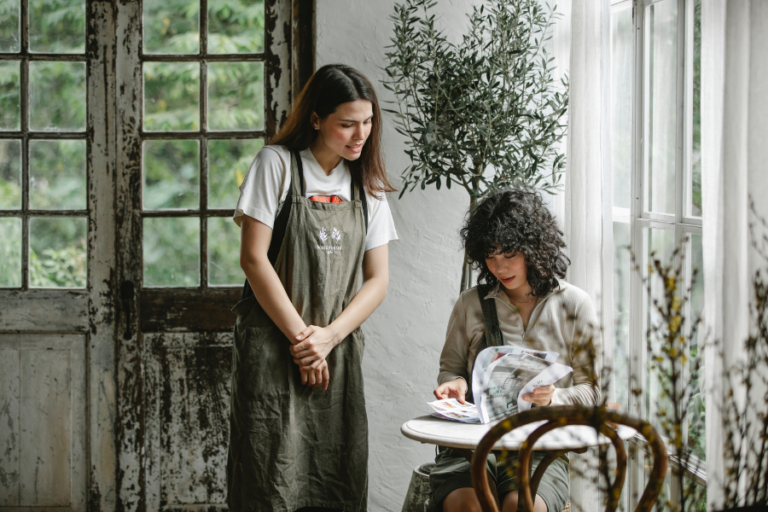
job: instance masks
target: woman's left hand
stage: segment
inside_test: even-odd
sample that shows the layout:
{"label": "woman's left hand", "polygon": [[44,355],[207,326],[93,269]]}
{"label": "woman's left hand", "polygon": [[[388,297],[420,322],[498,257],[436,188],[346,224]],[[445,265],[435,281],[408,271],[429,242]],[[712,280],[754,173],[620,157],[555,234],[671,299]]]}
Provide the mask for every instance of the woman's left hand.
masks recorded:
{"label": "woman's left hand", "polygon": [[297,343],[289,347],[294,360],[299,366],[309,366],[316,369],[338,343],[336,339],[335,335],[329,327],[324,328],[310,325],[296,336]]}
{"label": "woman's left hand", "polygon": [[535,388],[531,394],[524,395],[523,398],[526,401],[533,403],[538,407],[546,406],[550,405],[555,389],[555,385],[542,386],[544,387]]}

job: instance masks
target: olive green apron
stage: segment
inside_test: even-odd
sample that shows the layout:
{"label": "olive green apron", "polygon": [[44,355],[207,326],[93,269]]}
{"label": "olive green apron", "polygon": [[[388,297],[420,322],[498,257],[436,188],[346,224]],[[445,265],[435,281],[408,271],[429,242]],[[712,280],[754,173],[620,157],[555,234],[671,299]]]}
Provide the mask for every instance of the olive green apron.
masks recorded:
{"label": "olive green apron", "polygon": [[[367,510],[368,458],[368,432],[361,367],[364,341],[360,327],[354,331],[327,356],[331,383],[326,391],[301,384],[300,372],[289,351],[290,342],[262,309],[254,296],[250,295],[234,307],[237,316],[233,352],[230,439],[227,473],[229,507],[231,511],[293,511],[305,507],[323,507],[354,512]],[[358,290],[358,278],[365,250],[366,226],[361,200],[362,187],[353,185],[352,201],[341,203],[321,203],[305,199],[300,155],[294,152],[291,163],[291,206],[284,237],[273,265],[294,306],[307,325],[327,326],[341,314]]]}

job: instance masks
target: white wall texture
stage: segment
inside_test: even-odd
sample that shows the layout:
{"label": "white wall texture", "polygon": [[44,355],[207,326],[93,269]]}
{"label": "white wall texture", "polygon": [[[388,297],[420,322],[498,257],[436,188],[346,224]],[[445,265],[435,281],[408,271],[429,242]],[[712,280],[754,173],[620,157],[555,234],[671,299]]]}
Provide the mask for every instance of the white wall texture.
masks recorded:
{"label": "white wall texture", "polygon": [[[434,448],[404,438],[400,432],[400,425],[410,418],[427,413],[425,402],[430,399],[436,383],[439,356],[449,315],[458,295],[463,254],[458,234],[469,200],[467,193],[459,188],[437,190],[432,187],[407,193],[399,201],[395,192],[388,197],[400,239],[390,244],[390,283],[387,299],[363,326],[366,337],[364,369],[370,432],[369,487],[369,511],[400,511],[414,467],[434,459]],[[331,63],[345,63],[361,71],[374,83],[381,100],[394,99],[380,84],[384,78],[385,54],[394,26],[388,18],[394,11],[395,0],[319,0],[316,5],[317,46],[316,53],[317,67]],[[404,153],[404,138],[395,132],[392,116],[384,114],[384,149],[389,177],[395,187],[399,189],[400,174],[410,161]],[[466,25],[466,16],[475,0],[441,0],[436,9],[440,16],[439,23],[450,39],[458,40]]]}

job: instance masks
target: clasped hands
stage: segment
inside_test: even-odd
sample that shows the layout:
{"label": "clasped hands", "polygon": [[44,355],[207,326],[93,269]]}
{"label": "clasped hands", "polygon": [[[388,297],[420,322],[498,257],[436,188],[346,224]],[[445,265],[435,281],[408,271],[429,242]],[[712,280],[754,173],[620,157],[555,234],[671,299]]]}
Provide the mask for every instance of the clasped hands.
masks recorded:
{"label": "clasped hands", "polygon": [[[446,382],[437,387],[434,391],[434,395],[439,399],[445,399],[454,398],[464,405],[467,388],[467,382],[462,378],[458,378],[451,381]],[[555,388],[554,384],[537,388],[530,394],[523,395],[523,400],[533,403],[539,407],[550,405],[554,394]]]}
{"label": "clasped hands", "polygon": [[313,390],[322,387],[324,391],[328,388],[330,377],[326,358],[331,351],[339,342],[333,330],[329,327],[324,328],[310,325],[295,336],[295,341],[289,348],[294,361],[300,368],[302,384],[311,386]]}

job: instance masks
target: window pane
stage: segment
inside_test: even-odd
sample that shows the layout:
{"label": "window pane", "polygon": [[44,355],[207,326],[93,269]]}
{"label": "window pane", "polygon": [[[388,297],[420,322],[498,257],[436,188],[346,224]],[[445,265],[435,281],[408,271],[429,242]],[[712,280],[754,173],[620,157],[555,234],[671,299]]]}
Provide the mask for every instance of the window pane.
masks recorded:
{"label": "window pane", "polygon": [[34,130],[59,131],[84,131],[86,126],[86,68],[85,63],[77,62],[29,62],[30,78],[30,128]]}
{"label": "window pane", "polygon": [[143,5],[144,52],[159,54],[195,54],[199,52],[199,34],[198,30],[199,6],[198,0],[144,0]]}
{"label": "window pane", "polygon": [[30,209],[86,209],[86,140],[34,140],[29,142],[30,154],[30,167],[29,172],[30,182],[29,199]]}
{"label": "window pane", "polygon": [[645,177],[645,207],[650,211],[675,214],[675,175],[677,111],[676,81],[677,77],[677,0],[667,0],[648,7],[646,13],[647,27],[645,67],[646,77],[645,91],[646,96]]}
{"label": "window pane", "polygon": [[630,242],[630,223],[613,222],[614,247],[614,311],[615,331],[614,336],[615,342],[613,375],[616,394],[616,400],[621,406],[623,411],[629,410],[628,397],[630,386],[629,379],[629,332],[630,310],[630,276],[631,270],[629,246]]}
{"label": "window pane", "polygon": [[210,53],[257,53],[264,51],[264,5],[263,0],[254,2],[225,0],[208,0],[209,23],[208,48]]}
{"label": "window pane", "polygon": [[[704,392],[705,388],[703,380],[705,374],[703,353],[699,344],[699,333],[698,332],[691,336],[690,356],[691,379],[692,393],[691,405],[688,409],[688,435],[689,445],[693,453],[701,460],[705,460],[705,397]],[[703,312],[704,298],[702,235],[692,234],[690,243],[691,253],[691,269],[698,269],[691,291],[691,310],[690,314],[692,320],[701,316]]]}
{"label": "window pane", "polygon": [[21,274],[22,252],[21,240],[22,236],[22,222],[20,218],[0,218],[0,238],[3,242],[0,246],[0,287],[21,287]]}
{"label": "window pane", "polygon": [[208,145],[209,175],[209,191],[208,204],[210,208],[235,209],[239,196],[239,187],[248,171],[255,156],[265,143],[262,139],[248,140],[233,140],[209,140]]}
{"label": "window pane", "polygon": [[209,130],[255,130],[262,129],[264,125],[264,108],[263,63],[257,62],[241,62],[237,63],[211,63],[208,67],[209,100],[208,113]]}
{"label": "window pane", "polygon": [[30,223],[30,252],[29,257],[30,287],[84,288],[86,284],[86,266],[87,218],[31,218]]}
{"label": "window pane", "polygon": [[632,9],[627,9],[611,14],[611,119],[612,127],[611,136],[613,179],[613,205],[625,208],[630,208],[631,199],[632,129],[633,44]]}
{"label": "window pane", "polygon": [[693,111],[691,168],[690,201],[691,214],[695,216],[701,216],[701,110],[701,0],[695,0],[694,11],[693,84]]}
{"label": "window pane", "polygon": [[652,353],[648,355],[648,366],[646,388],[646,409],[649,421],[653,423],[662,435],[668,435],[661,427],[662,420],[659,416],[660,411],[672,412],[672,402],[670,396],[662,392],[665,386],[669,386],[669,381],[663,376],[659,368],[659,364],[664,364],[653,360],[651,356],[664,354],[662,348],[665,340],[661,337],[650,332],[650,326],[658,324],[662,321],[659,315],[653,306],[653,300],[664,301],[664,284],[656,272],[654,261],[660,261],[661,265],[665,266],[670,264],[675,245],[674,230],[648,229],[648,265],[654,265],[653,275],[648,276],[651,286],[651,294],[648,300],[648,310],[646,314],[646,320],[649,331],[648,342]]}
{"label": "window pane", "polygon": [[195,140],[187,141],[145,141],[143,145],[143,204],[145,209],[195,208],[199,207],[199,142]]}
{"label": "window pane", "polygon": [[199,129],[199,65],[195,63],[182,63],[148,62],[144,64],[144,126],[145,130],[152,131],[194,130]]}
{"label": "window pane", "polygon": [[199,285],[200,252],[199,248],[200,222],[199,218],[145,218],[143,225],[143,255],[144,287],[159,286],[173,286],[186,287]]}
{"label": "window pane", "polygon": [[0,209],[21,209],[21,141],[15,140],[0,140]]}
{"label": "window pane", "polygon": [[16,61],[0,62],[0,130],[18,130],[20,127],[20,62]]}
{"label": "window pane", "polygon": [[20,22],[20,4],[19,0],[0,0],[0,52],[15,53],[20,51],[20,32],[19,28]]}
{"label": "window pane", "polygon": [[213,285],[238,285],[244,282],[245,276],[239,265],[240,241],[240,230],[231,218],[213,217],[208,219],[208,223],[209,283]]}
{"label": "window pane", "polygon": [[85,53],[85,0],[29,0],[29,38],[30,50],[34,52],[59,53]]}

